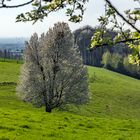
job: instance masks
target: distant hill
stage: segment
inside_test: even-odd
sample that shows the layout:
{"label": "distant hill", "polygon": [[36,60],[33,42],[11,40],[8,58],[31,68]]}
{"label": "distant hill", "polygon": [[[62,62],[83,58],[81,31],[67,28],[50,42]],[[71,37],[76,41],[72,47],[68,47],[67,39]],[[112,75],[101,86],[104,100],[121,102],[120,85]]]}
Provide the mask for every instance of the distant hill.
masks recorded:
{"label": "distant hill", "polygon": [[27,39],[28,41],[28,38],[0,38],[0,49],[7,49],[18,50],[16,49],[20,50],[24,48],[24,44]]}
{"label": "distant hill", "polygon": [[25,41],[29,39],[27,38],[0,38],[0,44],[20,44],[18,43],[23,44],[24,44]]}

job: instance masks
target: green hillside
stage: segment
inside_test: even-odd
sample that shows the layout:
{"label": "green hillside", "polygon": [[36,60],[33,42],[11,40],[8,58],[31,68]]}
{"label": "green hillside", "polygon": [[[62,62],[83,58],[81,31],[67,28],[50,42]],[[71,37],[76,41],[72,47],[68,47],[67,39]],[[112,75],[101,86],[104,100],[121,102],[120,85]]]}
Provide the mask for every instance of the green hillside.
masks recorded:
{"label": "green hillside", "polygon": [[81,108],[80,113],[81,114],[90,116],[107,117],[119,118],[130,119],[128,118],[140,119],[140,80],[134,79],[130,77],[123,75],[107,70],[101,68],[89,67],[88,66],[89,74],[89,79],[90,83],[89,87],[91,95],[91,100],[89,104]]}
{"label": "green hillside", "polygon": [[[35,108],[30,104],[20,101],[17,97],[15,93],[15,85],[0,85],[0,140],[65,140],[128,140],[140,140],[140,81],[129,77],[125,76],[100,68],[88,67],[89,73],[89,80],[90,82],[89,87],[90,97],[91,95],[90,101],[87,105],[79,106],[69,105],[60,109],[56,109],[51,114],[44,112],[44,108]],[[21,65],[14,62],[0,62],[0,83],[5,82],[17,82],[19,73],[19,69]]]}
{"label": "green hillside", "polygon": [[16,82],[18,79],[19,72],[20,64],[18,64],[14,61],[10,61],[12,62],[0,62],[0,82]]}

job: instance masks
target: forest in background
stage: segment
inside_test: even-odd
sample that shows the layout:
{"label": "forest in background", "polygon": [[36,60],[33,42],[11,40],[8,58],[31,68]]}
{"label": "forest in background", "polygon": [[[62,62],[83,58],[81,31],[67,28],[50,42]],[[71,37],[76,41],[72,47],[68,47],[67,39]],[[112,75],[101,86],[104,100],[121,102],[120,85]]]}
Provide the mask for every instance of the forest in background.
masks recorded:
{"label": "forest in background", "polygon": [[[102,47],[97,48],[90,50],[91,44],[91,39],[93,35],[96,30],[101,29],[98,27],[94,28],[90,26],[87,25],[74,31],[75,42],[76,42],[78,46],[83,59],[83,63],[87,65],[99,67],[103,67],[108,69],[114,71],[130,76],[135,78],[140,79],[140,67],[136,65],[129,64],[128,55],[133,52],[132,51],[127,45],[123,44],[123,43],[112,46],[107,45]],[[108,29],[108,33],[111,34],[112,38],[112,39],[116,36],[117,32],[116,32],[109,30]]]}
{"label": "forest in background", "polygon": [[[135,78],[140,79],[140,67],[136,66],[138,65],[133,65],[129,63],[128,59],[128,55],[132,52],[128,46],[122,43],[123,44],[118,44],[112,47],[113,46],[105,46],[93,49],[94,50],[90,50],[91,44],[91,39],[93,35],[96,30],[100,29],[101,28],[97,27],[94,28],[88,25],[73,31],[73,32],[75,40],[76,43],[79,48],[81,54],[83,59],[83,63],[86,65],[99,67],[103,67],[107,69],[121,73]],[[22,59],[23,51],[25,46],[24,45],[25,40],[28,40],[28,38],[24,38],[18,39],[17,40],[13,38],[14,39],[0,39],[0,58],[4,58],[3,60],[7,59],[5,58],[12,59],[20,60]],[[117,32],[116,32],[109,30],[108,31],[110,35],[111,33],[112,39],[116,36]]]}

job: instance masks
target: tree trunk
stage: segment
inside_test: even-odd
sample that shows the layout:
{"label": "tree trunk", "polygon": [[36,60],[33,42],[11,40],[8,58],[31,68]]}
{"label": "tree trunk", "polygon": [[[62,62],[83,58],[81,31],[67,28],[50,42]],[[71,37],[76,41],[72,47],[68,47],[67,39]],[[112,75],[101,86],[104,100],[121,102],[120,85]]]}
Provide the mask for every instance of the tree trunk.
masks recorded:
{"label": "tree trunk", "polygon": [[51,113],[52,110],[50,106],[48,105],[46,105],[45,110],[47,112]]}

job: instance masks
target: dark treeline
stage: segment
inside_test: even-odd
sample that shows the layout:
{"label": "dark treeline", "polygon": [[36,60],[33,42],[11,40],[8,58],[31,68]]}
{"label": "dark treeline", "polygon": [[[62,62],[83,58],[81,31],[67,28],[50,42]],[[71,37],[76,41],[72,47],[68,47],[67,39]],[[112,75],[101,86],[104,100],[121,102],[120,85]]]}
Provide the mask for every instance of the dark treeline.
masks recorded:
{"label": "dark treeline", "polygon": [[22,59],[23,50],[18,50],[4,49],[0,49],[0,60],[3,61],[12,60],[16,60],[17,63],[19,63]]}
{"label": "dark treeline", "polygon": [[23,50],[20,51],[18,50],[15,51],[10,49],[1,49],[0,52],[0,58],[4,59],[2,60],[8,59],[21,60],[22,60],[22,56]]}
{"label": "dark treeline", "polygon": [[140,79],[140,67],[139,67],[136,65],[134,65],[130,64],[127,56],[123,57],[125,56],[118,54],[120,53],[112,53],[112,54],[108,51],[104,53],[102,57],[102,65],[103,67],[108,69],[111,70],[127,75],[135,78]]}
{"label": "dark treeline", "polygon": [[[89,50],[91,41],[90,43],[92,37],[94,33],[98,28],[93,28],[90,26],[85,26],[83,27],[78,29],[74,31],[75,42],[76,42],[79,47],[83,60],[84,64],[93,66],[102,67],[118,72],[132,77],[140,79],[140,67],[130,64],[129,64],[128,60],[128,56],[131,52],[131,50],[126,45],[122,44],[116,45],[112,47],[110,46],[105,46],[98,48],[95,49],[91,51]],[[112,39],[115,37],[116,33],[109,30],[108,31],[110,35],[111,33]]]}

